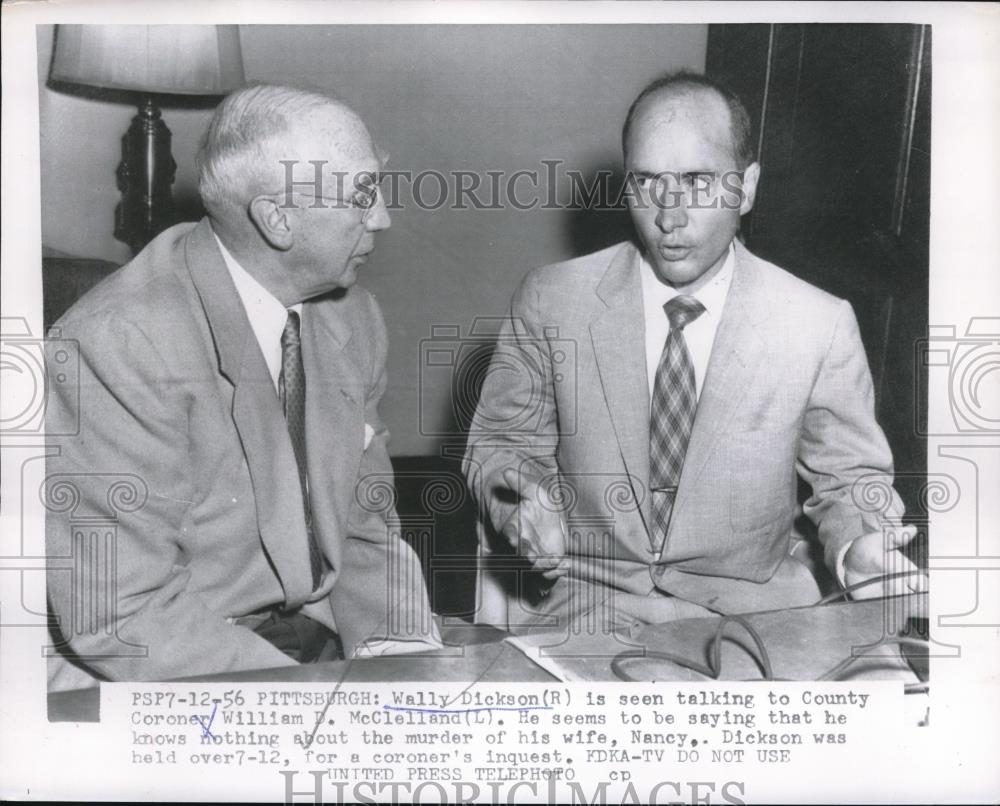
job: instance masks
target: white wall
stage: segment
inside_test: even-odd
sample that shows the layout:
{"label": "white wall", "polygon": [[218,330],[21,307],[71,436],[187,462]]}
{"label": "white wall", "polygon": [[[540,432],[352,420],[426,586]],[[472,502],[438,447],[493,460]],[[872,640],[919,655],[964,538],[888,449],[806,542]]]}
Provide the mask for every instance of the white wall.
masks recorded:
{"label": "white wall", "polygon": [[[632,98],[648,80],[669,69],[703,70],[708,26],[240,26],[247,79],[315,85],[334,92],[358,110],[379,142],[392,154],[389,167],[397,170],[486,171],[542,170],[542,159],[561,159],[565,167],[590,172],[599,167],[617,167],[621,122]],[[379,297],[390,331],[389,387],[382,411],[393,433],[393,454],[436,453],[440,439],[420,432],[419,345],[435,324],[455,324],[465,332],[476,317],[501,315],[515,286],[530,267],[570,257],[612,241],[621,217],[560,210],[421,210],[411,205],[393,212],[393,227],[382,235],[360,281]],[[42,87],[40,102],[42,141],[42,229],[45,246],[76,255],[126,261],[129,250],[113,239],[113,211],[119,197],[113,180],[123,134],[134,111],[130,107],[71,97]],[[173,153],[178,166],[175,196],[189,199],[194,191],[193,154],[211,111],[166,109],[163,115],[174,136]],[[423,392],[423,422],[436,432],[449,427],[451,390],[445,382]],[[39,28],[39,75],[47,75],[52,39],[51,28]],[[427,196],[436,196],[436,185],[426,184]]]}

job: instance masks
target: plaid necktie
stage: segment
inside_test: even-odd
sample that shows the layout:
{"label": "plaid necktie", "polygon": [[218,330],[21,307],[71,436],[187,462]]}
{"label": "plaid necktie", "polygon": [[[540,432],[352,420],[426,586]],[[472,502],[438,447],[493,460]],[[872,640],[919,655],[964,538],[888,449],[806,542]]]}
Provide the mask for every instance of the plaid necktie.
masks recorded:
{"label": "plaid necktie", "polygon": [[661,549],[665,538],[695,416],[697,401],[694,371],[682,331],[684,327],[704,312],[704,307],[697,299],[687,296],[677,296],[665,303],[664,310],[670,323],[670,328],[656,372],[650,418],[650,479],[652,524],[650,532],[654,548]]}
{"label": "plaid necktie", "polygon": [[283,406],[284,413],[296,460],[304,506],[313,590],[318,587],[322,573],[323,561],[315,538],[312,519],[307,472],[305,437],[305,378],[301,352],[300,321],[298,313],[290,310],[281,338],[282,364],[278,382],[278,393]]}

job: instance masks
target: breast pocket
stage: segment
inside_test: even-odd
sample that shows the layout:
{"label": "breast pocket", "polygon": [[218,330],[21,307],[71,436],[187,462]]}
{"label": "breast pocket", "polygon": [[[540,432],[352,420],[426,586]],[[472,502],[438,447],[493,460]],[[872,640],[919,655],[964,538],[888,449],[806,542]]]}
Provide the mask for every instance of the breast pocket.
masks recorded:
{"label": "breast pocket", "polygon": [[737,433],[730,436],[730,520],[735,533],[761,532],[774,534],[789,527],[793,516],[796,490],[795,452],[798,435],[797,427],[780,430],[760,430]]}

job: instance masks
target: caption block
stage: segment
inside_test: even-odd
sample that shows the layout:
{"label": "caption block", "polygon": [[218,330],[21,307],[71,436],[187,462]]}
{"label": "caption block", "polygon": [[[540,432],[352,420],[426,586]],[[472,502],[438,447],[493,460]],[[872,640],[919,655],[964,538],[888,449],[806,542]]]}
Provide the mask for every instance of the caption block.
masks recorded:
{"label": "caption block", "polygon": [[159,775],[234,773],[269,788],[265,797],[291,802],[376,801],[411,802],[508,802],[525,801],[724,803],[753,802],[746,783],[764,768],[828,769],[865,760],[870,736],[900,727],[902,688],[898,683],[599,684],[378,684],[245,685],[113,684],[102,691],[102,724],[113,732],[120,760]]}

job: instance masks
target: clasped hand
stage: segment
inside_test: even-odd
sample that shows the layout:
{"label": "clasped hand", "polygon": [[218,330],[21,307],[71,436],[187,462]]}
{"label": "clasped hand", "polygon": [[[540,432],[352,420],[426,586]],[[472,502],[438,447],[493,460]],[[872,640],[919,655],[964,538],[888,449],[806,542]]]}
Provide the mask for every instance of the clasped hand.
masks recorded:
{"label": "clasped hand", "polygon": [[917,533],[916,526],[908,525],[868,533],[853,541],[844,556],[844,578],[847,586],[878,577],[906,572],[906,575],[865,586],[850,594],[853,599],[866,599],[923,592],[928,589],[928,579],[925,573],[918,571],[917,566],[898,550],[913,540]]}
{"label": "clasped hand", "polygon": [[505,484],[519,496],[520,500],[499,530],[519,554],[527,559],[546,579],[554,580],[568,573],[567,542],[565,523],[560,507],[556,504],[548,490],[516,470],[508,468],[502,473]]}

